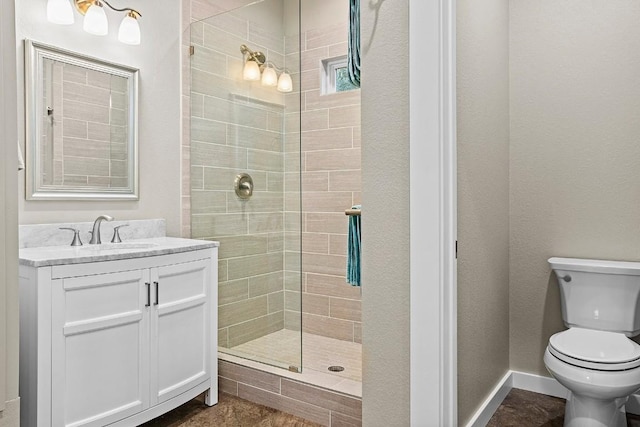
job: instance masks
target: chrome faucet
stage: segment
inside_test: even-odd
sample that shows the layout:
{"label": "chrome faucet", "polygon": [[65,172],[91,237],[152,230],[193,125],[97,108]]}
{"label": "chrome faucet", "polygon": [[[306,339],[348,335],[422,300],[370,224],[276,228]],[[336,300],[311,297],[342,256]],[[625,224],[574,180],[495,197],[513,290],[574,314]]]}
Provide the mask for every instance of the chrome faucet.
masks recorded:
{"label": "chrome faucet", "polygon": [[93,228],[91,232],[91,239],[89,243],[90,244],[101,244],[100,227],[102,221],[104,220],[108,221],[112,221],[114,218],[108,215],[100,215],[95,221],[93,225]]}

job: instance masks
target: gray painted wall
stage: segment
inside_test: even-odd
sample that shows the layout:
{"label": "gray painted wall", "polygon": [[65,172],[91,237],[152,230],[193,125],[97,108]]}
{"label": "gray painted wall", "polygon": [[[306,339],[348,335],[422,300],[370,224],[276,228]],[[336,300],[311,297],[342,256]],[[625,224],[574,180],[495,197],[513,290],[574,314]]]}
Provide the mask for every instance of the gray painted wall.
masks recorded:
{"label": "gray painted wall", "polygon": [[459,422],[465,424],[507,369],[548,376],[542,357],[550,335],[563,329],[557,285],[546,260],[552,256],[640,260],[640,233],[637,216],[640,155],[638,118],[640,93],[640,34],[636,23],[640,17],[640,5],[628,1],[586,2],[574,0],[530,2],[525,0],[508,1],[458,2],[458,64],[459,294],[458,318]]}
{"label": "gray painted wall", "polygon": [[457,4],[457,122],[458,192],[458,416],[460,425],[465,425],[497,383],[509,369],[509,89],[508,85],[509,57],[508,33],[509,27],[509,0],[459,0]]}
{"label": "gray painted wall", "polygon": [[561,318],[558,287],[546,260],[552,256],[640,261],[640,222],[638,211],[640,204],[640,145],[637,140],[640,133],[640,28],[640,3],[623,0],[594,1],[564,0],[544,0],[540,1],[510,0],[510,90],[511,112],[510,185],[511,230],[510,243],[510,354],[512,369],[547,376],[542,357],[550,335],[564,328]]}
{"label": "gray painted wall", "polygon": [[[369,224],[375,224],[375,232],[364,233],[362,240],[363,325],[363,426],[410,426],[410,341],[409,318],[410,307],[409,244],[410,240],[409,217],[409,110],[408,0],[387,0],[375,2],[376,7],[369,7],[366,1],[361,9],[362,31],[362,70],[361,112],[362,128],[362,203],[366,210],[361,222],[365,230]],[[393,79],[389,75],[389,70],[393,70]]]}

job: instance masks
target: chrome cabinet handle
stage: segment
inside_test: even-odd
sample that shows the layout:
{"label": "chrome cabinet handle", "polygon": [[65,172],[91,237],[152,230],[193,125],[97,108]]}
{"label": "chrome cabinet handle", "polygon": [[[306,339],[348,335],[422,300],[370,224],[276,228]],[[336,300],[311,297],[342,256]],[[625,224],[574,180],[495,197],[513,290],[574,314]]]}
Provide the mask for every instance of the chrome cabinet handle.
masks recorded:
{"label": "chrome cabinet handle", "polygon": [[156,305],[156,307],[159,303],[159,283],[156,281],[154,281],[155,289],[156,293],[155,294],[155,301],[154,305]]}
{"label": "chrome cabinet handle", "polygon": [[147,302],[145,305],[145,307],[150,307],[151,297],[151,284],[148,282],[146,282],[145,285],[147,288]]}

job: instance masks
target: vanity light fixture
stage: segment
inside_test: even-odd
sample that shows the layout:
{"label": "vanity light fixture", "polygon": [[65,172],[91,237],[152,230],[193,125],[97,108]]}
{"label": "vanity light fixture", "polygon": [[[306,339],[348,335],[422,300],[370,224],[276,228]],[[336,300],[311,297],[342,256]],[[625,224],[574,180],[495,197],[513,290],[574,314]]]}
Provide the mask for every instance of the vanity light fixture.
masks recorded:
{"label": "vanity light fixture", "polygon": [[276,72],[274,68],[267,64],[264,69],[262,73],[261,84],[264,86],[276,86],[278,81],[278,77]]}
{"label": "vanity light fixture", "polygon": [[260,66],[255,60],[247,60],[244,66],[243,71],[243,79],[249,81],[257,81],[261,79],[261,75]]}
{"label": "vanity light fixture", "polygon": [[119,27],[118,40],[126,44],[135,45],[139,45],[141,40],[141,34],[139,25],[137,19],[142,16],[139,12],[131,8],[117,8],[113,6],[105,0],[48,0],[47,7],[47,19],[53,23],[65,25],[73,24],[74,20],[73,11],[69,1],[74,5],[76,9],[80,14],[84,15],[83,28],[86,32],[96,35],[106,35],[108,32],[108,22],[104,7],[105,4],[112,10],[118,12],[127,12]]}
{"label": "vanity light fixture", "polygon": [[262,86],[276,86],[278,91],[283,92],[291,92],[293,88],[292,80],[290,74],[283,69],[279,77],[277,73],[279,70],[273,63],[267,62],[266,57],[262,52],[252,50],[243,44],[240,48],[241,53],[246,56],[243,69],[243,79],[249,81],[261,81]]}
{"label": "vanity light fixture", "polygon": [[292,79],[290,75],[288,73],[284,72],[280,75],[277,85],[277,90],[281,92],[291,92],[293,89]]}
{"label": "vanity light fixture", "polygon": [[48,0],[47,7],[47,17],[48,21],[56,24],[63,25],[70,25],[74,23],[74,19],[73,12],[71,5],[68,0]]}
{"label": "vanity light fixture", "polygon": [[103,4],[98,1],[89,6],[85,11],[83,23],[83,29],[88,33],[101,36],[108,34],[108,22],[106,14],[102,5]]}
{"label": "vanity light fixture", "polygon": [[141,33],[137,18],[141,16],[138,12],[133,10],[128,10],[127,14],[120,24],[118,36],[119,41],[126,44],[135,45],[139,45],[141,40]]}

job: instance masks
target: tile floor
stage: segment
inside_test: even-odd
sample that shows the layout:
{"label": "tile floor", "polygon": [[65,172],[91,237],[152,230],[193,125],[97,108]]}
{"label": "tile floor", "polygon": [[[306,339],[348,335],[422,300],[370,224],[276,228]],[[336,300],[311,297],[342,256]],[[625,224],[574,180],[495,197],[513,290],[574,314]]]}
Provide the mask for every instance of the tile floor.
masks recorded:
{"label": "tile floor", "polygon": [[[264,427],[316,427],[320,425],[268,407],[253,403],[224,393],[220,393],[218,406],[210,407],[205,406],[201,397],[193,400],[158,418],[142,425],[146,427],[198,427],[202,426],[239,427],[259,426]],[[517,389],[513,389],[506,398],[488,423],[486,427],[563,427],[565,400],[559,398]],[[640,427],[640,416],[627,414],[627,427]]]}
{"label": "tile floor", "polygon": [[203,402],[202,397],[192,400],[160,417],[141,425],[145,427],[243,427],[319,427],[320,425],[271,408],[253,403],[224,393],[219,393],[219,404],[208,408]]}
{"label": "tile floor", "polygon": [[[329,373],[338,377],[345,378],[360,382],[362,377],[362,346],[358,343],[344,341],[307,333],[302,333],[302,340],[303,344],[302,365],[303,372],[312,371],[320,373]],[[266,362],[276,360],[284,366],[300,366],[300,332],[289,330],[282,330],[231,348],[230,354],[243,357],[247,356],[251,359]],[[328,372],[328,366],[340,365],[346,368],[341,372]]]}
{"label": "tile floor", "polygon": [[[486,427],[509,427],[513,426],[524,427],[563,427],[564,418],[565,400],[559,398],[518,389],[512,389],[493,416]],[[627,414],[627,427],[640,427],[640,416]]]}

